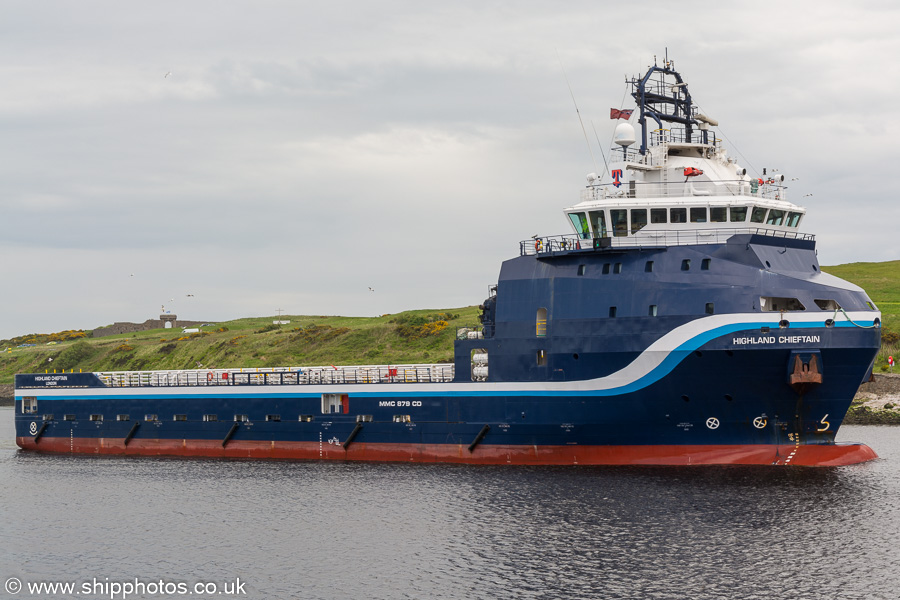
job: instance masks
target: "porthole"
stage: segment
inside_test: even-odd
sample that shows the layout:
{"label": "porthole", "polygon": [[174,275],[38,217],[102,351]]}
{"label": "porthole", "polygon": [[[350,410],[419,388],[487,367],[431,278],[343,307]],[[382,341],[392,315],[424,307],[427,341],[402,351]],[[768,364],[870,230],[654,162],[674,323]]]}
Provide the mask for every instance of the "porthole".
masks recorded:
{"label": "porthole", "polygon": [[733,397],[729,394],[725,394],[724,396],[725,400],[731,402],[733,399]]}
{"label": "porthole", "polygon": [[682,395],[681,397],[684,402],[689,402],[690,400],[689,396],[685,395]]}
{"label": "porthole", "polygon": [[791,327],[790,326],[790,322],[787,320],[783,320],[779,321],[779,328],[783,329]]}

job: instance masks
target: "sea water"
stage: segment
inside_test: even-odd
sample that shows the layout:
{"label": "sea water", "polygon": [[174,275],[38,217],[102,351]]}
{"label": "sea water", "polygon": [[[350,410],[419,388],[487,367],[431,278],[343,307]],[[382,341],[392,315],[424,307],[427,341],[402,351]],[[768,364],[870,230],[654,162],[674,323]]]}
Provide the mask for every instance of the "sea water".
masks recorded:
{"label": "sea water", "polygon": [[872,599],[900,597],[900,428],[864,426],[842,428],[840,438],[870,444],[882,458],[871,463],[839,468],[767,467],[547,467],[285,462],[40,455],[19,451],[14,443],[13,408],[2,407],[0,417],[0,598],[138,598],[461,599],[484,598]]}

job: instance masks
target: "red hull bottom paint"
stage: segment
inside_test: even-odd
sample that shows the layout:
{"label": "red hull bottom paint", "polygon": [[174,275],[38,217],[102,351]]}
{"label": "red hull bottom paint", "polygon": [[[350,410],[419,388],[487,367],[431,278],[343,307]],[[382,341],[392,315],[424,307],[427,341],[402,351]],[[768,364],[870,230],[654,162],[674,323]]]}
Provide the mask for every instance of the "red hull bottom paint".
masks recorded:
{"label": "red hull bottom paint", "polygon": [[17,437],[17,445],[26,450],[39,452],[141,456],[176,456],[224,458],[378,461],[395,462],[549,465],[767,465],[842,466],[865,462],[877,458],[876,452],[863,444],[800,445],[710,445],[598,446],[507,446],[482,445],[470,453],[465,445],[391,444],[355,443],[348,449],[322,442],[260,442],[232,441],[224,449],[219,440],[131,440],[126,448],[121,439],[91,438],[41,438],[37,444],[29,437]]}

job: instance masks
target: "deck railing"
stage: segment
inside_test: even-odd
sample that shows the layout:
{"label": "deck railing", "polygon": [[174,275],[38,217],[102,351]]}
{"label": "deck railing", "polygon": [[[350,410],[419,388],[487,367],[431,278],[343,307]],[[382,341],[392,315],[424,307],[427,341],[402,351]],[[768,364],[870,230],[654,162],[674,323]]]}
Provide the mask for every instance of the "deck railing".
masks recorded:
{"label": "deck railing", "polygon": [[673,175],[673,181],[663,182],[624,182],[617,186],[613,183],[595,184],[581,191],[580,196],[581,201],[613,201],[618,199],[630,206],[634,199],[709,197],[732,197],[752,199],[785,200],[787,187],[778,183],[764,183],[760,185],[741,180],[686,181]]}
{"label": "deck railing", "polygon": [[692,229],[676,230],[672,229],[660,230],[647,229],[625,236],[617,236],[594,239],[574,234],[569,234],[538,237],[520,242],[520,255],[536,255],[547,254],[551,255],[567,252],[592,249],[595,243],[601,248],[645,248],[703,244],[722,244],[736,234],[749,234],[788,239],[814,240],[816,236],[812,234],[761,227],[722,228]]}
{"label": "deck railing", "polygon": [[156,387],[278,385],[350,384],[403,383],[435,383],[452,381],[454,377],[454,364],[383,365],[364,366],[290,367],[247,369],[208,369],[152,371],[102,372],[95,373],[107,387]]}

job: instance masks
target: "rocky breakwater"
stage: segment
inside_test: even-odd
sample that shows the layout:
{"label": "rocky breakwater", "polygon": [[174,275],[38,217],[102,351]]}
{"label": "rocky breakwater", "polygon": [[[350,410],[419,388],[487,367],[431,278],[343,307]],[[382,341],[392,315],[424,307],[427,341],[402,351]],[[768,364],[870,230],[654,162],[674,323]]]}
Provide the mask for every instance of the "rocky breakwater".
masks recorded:
{"label": "rocky breakwater", "polygon": [[0,406],[12,406],[14,403],[14,385],[10,384],[0,384]]}
{"label": "rocky breakwater", "polygon": [[900,374],[894,374],[881,373],[875,375],[871,381],[863,384],[859,389],[844,420],[844,424],[883,424],[900,425]]}

